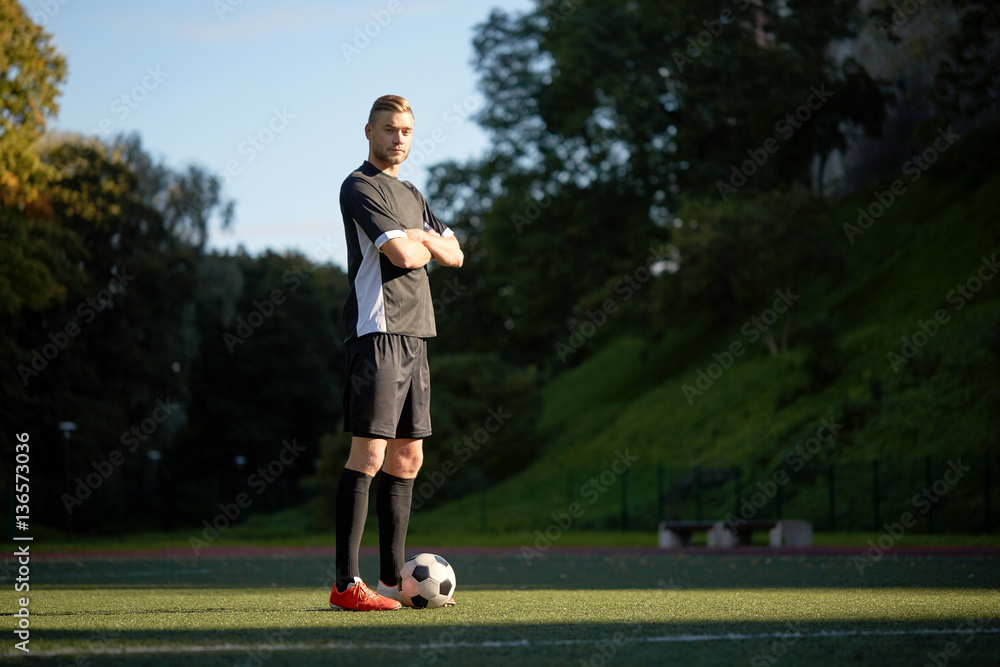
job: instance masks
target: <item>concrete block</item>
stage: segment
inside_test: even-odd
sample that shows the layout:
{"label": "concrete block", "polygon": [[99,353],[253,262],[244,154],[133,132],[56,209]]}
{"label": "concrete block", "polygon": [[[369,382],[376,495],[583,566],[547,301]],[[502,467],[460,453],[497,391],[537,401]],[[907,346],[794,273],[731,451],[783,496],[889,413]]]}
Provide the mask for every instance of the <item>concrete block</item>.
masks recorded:
{"label": "concrete block", "polygon": [[798,520],[780,520],[769,532],[769,542],[771,547],[790,546],[797,547],[808,546],[812,546],[813,540],[813,530],[811,522]]}

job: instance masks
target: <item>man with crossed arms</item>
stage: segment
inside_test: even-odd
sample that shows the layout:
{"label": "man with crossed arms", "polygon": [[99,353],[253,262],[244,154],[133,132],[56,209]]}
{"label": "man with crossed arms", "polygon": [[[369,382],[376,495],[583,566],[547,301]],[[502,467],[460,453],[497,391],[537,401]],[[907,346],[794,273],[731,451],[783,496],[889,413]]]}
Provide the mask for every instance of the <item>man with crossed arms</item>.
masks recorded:
{"label": "man with crossed arms", "polygon": [[[347,243],[350,290],[344,310],[348,378],[344,398],[345,431],[353,433],[351,451],[336,492],[336,581],[330,596],[331,608],[359,611],[400,609],[397,581],[402,564],[414,481],[422,464],[422,440],[431,435],[429,375],[425,341],[437,334],[426,266],[432,259],[447,267],[462,267],[464,256],[452,231],[437,218],[415,186],[398,178],[399,167],[409,154],[415,118],[406,99],[389,94],[375,100],[365,130],[369,145],[369,158],[343,182],[340,199]],[[380,553],[380,578],[376,593],[359,577],[359,549],[367,513],[370,482],[381,471],[376,496]]]}

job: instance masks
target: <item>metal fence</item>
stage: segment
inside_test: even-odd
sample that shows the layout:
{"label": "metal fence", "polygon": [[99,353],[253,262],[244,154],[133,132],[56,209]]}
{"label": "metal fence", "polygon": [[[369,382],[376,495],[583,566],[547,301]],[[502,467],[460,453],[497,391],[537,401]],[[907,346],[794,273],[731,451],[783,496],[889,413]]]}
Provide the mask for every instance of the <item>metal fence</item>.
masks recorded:
{"label": "metal fence", "polygon": [[[744,519],[798,519],[811,521],[817,531],[883,531],[886,525],[904,520],[914,532],[992,532],[996,530],[995,514],[1000,507],[1000,491],[995,482],[1000,474],[1000,456],[984,453],[941,460],[933,457],[809,465],[794,470],[787,466],[773,470],[748,470],[737,467],[683,468],[663,465],[633,466],[609,481],[604,492],[585,498],[587,480],[599,480],[603,470],[570,467],[561,475],[552,477],[539,485],[566,489],[564,502],[556,502],[556,507],[587,503],[587,510],[574,524],[580,529],[654,530],[660,520],[720,520],[733,516]],[[497,524],[487,516],[485,524]]]}
{"label": "metal fence", "polygon": [[[576,506],[586,509],[573,519],[574,530],[655,530],[660,520],[781,519],[811,520],[816,531],[880,531],[902,521],[910,531],[925,533],[949,532],[980,533],[997,531],[996,513],[1000,508],[1000,456],[986,452],[947,458],[886,459],[846,463],[813,462],[798,469],[753,470],[730,466],[706,468],[637,464],[626,467],[620,472],[571,465],[537,482],[527,509],[521,513],[490,505],[485,488],[469,506],[476,515],[469,523],[481,531],[534,530],[544,518]],[[249,486],[243,470],[198,483],[158,475],[155,469],[141,476],[113,476],[94,489],[33,488],[32,496],[48,507],[33,507],[33,514],[50,517],[49,527],[66,531],[68,536],[125,534],[141,531],[175,530],[242,523],[250,516],[284,510],[310,503],[321,493],[332,501],[331,484],[306,486],[280,478],[271,479],[265,488]],[[308,510],[303,523],[294,529],[324,531],[331,527],[315,525],[315,512]],[[14,493],[11,487],[5,520],[14,515]]]}

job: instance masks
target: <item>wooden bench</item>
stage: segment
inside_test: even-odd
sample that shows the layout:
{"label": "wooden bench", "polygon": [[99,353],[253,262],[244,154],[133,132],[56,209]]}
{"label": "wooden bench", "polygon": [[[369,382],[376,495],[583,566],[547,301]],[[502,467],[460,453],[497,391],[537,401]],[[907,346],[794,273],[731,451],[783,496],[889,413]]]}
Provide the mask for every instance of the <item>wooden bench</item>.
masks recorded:
{"label": "wooden bench", "polygon": [[662,521],[659,525],[658,543],[661,548],[673,548],[689,546],[694,532],[707,531],[707,546],[713,548],[724,548],[752,544],[753,533],[765,530],[769,531],[769,545],[773,547],[786,546],[812,546],[812,526],[810,522],[794,520],[757,520],[736,522],[722,521]]}

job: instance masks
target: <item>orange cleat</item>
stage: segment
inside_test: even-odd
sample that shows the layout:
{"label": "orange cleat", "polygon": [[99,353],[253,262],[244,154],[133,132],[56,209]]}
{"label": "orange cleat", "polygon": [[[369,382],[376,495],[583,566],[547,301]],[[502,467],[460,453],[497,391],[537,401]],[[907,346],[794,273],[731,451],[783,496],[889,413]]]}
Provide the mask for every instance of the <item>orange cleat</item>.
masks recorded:
{"label": "orange cleat", "polygon": [[393,610],[401,608],[401,603],[376,593],[366,586],[362,580],[356,577],[354,582],[348,585],[347,589],[343,592],[339,592],[335,584],[330,595],[330,608],[352,611],[372,611]]}

